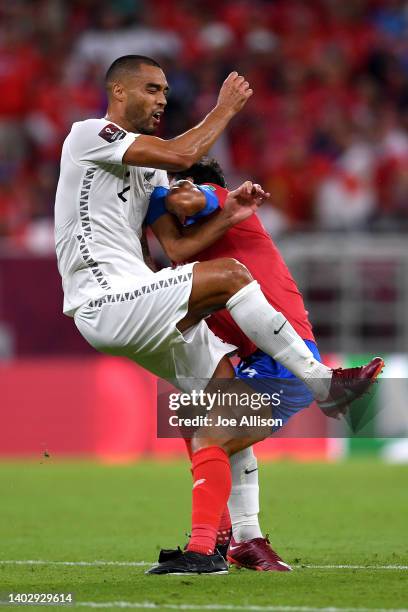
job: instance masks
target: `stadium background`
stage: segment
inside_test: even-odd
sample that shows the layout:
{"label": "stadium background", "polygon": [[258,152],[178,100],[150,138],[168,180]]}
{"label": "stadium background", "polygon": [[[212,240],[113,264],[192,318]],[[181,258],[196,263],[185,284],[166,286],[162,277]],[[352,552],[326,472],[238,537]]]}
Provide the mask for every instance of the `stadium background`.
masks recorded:
{"label": "stadium background", "polygon": [[[0,377],[1,401],[0,455],[4,457],[84,456],[113,461],[177,455],[184,450],[179,441],[156,440],[154,419],[156,390],[154,378],[127,362],[96,356],[61,312],[62,294],[53,249],[53,206],[61,144],[73,121],[104,114],[105,98],[100,79],[113,59],[127,53],[144,53],[162,62],[172,91],[160,134],[168,138],[190,128],[215,102],[219,85],[231,69],[244,73],[256,93],[214,148],[232,187],[248,177],[261,183],[273,196],[260,212],[266,228],[277,241],[303,291],[321,348],[332,364],[346,364],[373,354],[386,355],[388,377],[407,377],[408,307],[408,4],[402,0],[226,1],[174,1],[18,0],[0,7]],[[263,457],[289,456],[299,459],[327,459],[355,452],[377,452],[394,461],[408,457],[405,441],[292,439],[265,442],[259,451]],[[372,435],[405,436],[408,424],[392,426],[377,418]],[[326,420],[315,417],[317,434],[327,434]],[[152,247],[159,266],[166,263],[153,241]]]}

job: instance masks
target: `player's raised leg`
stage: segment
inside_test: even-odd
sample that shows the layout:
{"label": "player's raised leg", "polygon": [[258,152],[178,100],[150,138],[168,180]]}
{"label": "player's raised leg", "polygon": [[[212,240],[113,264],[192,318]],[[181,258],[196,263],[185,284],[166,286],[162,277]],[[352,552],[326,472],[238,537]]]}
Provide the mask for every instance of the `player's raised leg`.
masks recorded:
{"label": "player's raised leg", "polygon": [[331,417],[342,411],[350,402],[363,394],[381,371],[384,361],[380,358],[375,358],[369,364],[357,368],[332,370],[318,361],[287,319],[268,302],[262,292],[258,283],[254,281],[247,268],[234,259],[224,258],[206,262],[197,263],[194,267],[192,288],[187,315],[177,324],[181,332],[195,324],[208,314],[225,306],[237,324],[256,346],[279,362],[307,385],[318,402],[322,402],[322,406]]}

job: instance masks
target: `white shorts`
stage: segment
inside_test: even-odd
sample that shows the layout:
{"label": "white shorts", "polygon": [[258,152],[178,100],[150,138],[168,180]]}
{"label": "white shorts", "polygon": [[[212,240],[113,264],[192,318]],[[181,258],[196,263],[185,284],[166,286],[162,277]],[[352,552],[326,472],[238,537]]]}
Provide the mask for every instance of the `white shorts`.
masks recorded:
{"label": "white shorts", "polygon": [[149,284],[117,294],[108,294],[98,299],[92,300],[78,309],[74,316],[76,325],[83,337],[97,350],[108,354],[128,357],[159,377],[170,381],[183,391],[204,388],[224,355],[231,353],[237,348],[220,340],[208,327],[204,320],[182,333],[175,326],[186,315],[192,286],[194,262],[174,269],[166,268],[155,274],[153,279]]}

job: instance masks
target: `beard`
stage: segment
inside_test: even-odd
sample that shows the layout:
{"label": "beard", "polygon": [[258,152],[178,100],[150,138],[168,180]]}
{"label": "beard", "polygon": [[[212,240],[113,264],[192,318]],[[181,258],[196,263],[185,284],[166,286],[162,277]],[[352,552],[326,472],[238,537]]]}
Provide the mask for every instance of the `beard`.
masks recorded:
{"label": "beard", "polygon": [[135,132],[145,135],[151,135],[155,133],[157,128],[151,124],[152,120],[151,116],[142,115],[139,108],[135,105],[132,105],[127,108],[125,113],[126,119],[132,126]]}
{"label": "beard", "polygon": [[138,132],[141,134],[146,135],[152,135],[156,132],[156,128],[152,126],[151,128],[147,127],[138,128]]}

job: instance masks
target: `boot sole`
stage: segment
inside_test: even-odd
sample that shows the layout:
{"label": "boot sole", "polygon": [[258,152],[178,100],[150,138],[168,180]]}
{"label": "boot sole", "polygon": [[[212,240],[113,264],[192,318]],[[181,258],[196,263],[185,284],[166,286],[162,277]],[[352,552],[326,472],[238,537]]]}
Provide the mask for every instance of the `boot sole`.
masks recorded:
{"label": "boot sole", "polygon": [[271,571],[282,572],[293,571],[292,568],[283,570],[277,569],[270,569],[266,570],[263,568],[259,566],[251,566],[240,563],[235,560],[231,557],[227,555],[227,560],[231,565],[235,565],[238,569],[245,568],[243,569],[248,569],[253,571],[266,572]]}

